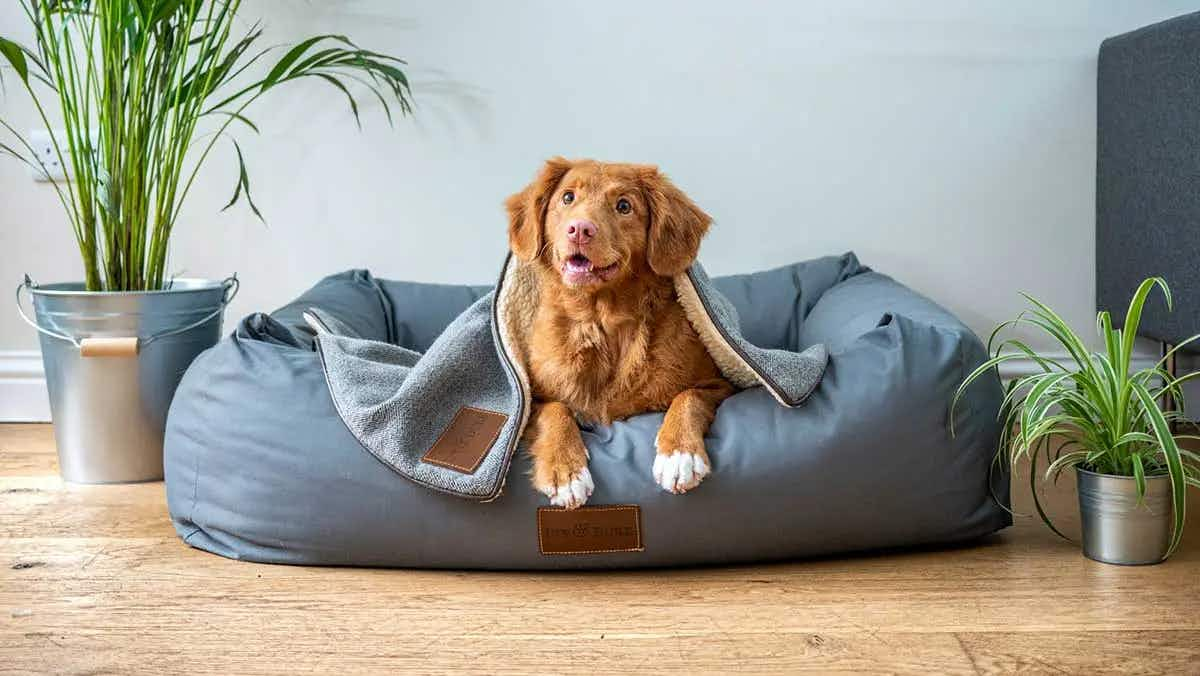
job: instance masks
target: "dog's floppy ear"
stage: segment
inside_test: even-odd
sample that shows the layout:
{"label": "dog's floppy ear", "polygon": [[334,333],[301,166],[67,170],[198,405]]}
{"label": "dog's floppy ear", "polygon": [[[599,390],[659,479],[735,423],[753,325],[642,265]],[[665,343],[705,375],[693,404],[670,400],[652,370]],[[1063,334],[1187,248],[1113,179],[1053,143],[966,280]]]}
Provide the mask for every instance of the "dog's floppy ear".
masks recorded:
{"label": "dog's floppy ear", "polygon": [[655,167],[647,167],[642,172],[641,178],[649,205],[650,219],[647,253],[648,264],[657,275],[672,277],[685,271],[692,263],[698,254],[701,240],[711,224],[711,218]]}
{"label": "dog's floppy ear", "polygon": [[572,166],[571,162],[561,157],[554,157],[547,160],[533,181],[521,191],[509,197],[505,203],[509,218],[508,234],[511,251],[520,259],[527,262],[532,261],[538,255],[543,243],[543,227],[549,200],[562,178]]}

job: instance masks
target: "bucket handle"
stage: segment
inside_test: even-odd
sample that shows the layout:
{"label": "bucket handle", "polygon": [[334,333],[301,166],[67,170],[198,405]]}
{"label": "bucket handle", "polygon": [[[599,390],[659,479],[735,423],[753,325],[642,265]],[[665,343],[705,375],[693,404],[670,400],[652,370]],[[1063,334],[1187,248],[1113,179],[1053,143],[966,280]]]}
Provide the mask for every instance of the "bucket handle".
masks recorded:
{"label": "bucket handle", "polygon": [[[144,347],[160,339],[189,331],[206,323],[221,313],[233,300],[240,289],[240,283],[236,273],[220,282],[224,290],[220,305],[213,311],[201,319],[184,326],[155,334],[143,339],[136,338],[126,339],[78,339],[67,334],[56,332],[40,325],[26,314],[21,302],[22,291],[35,289],[39,286],[26,274],[22,283],[17,286],[15,295],[17,310],[23,320],[40,333],[56,339],[67,341],[80,350],[96,356],[136,353],[140,347]],[[110,344],[112,340],[134,341],[131,351],[124,348],[112,352]],[[104,341],[103,345],[93,345],[92,341]]]}

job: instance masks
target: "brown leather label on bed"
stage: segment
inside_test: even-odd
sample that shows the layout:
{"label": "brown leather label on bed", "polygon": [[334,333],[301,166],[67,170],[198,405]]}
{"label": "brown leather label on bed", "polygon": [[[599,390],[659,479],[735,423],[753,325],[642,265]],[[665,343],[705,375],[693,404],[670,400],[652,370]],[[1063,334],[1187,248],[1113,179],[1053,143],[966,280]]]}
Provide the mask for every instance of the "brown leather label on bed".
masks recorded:
{"label": "brown leather label on bed", "polygon": [[644,550],[640,525],[640,507],[636,505],[609,505],[605,506],[586,506],[574,510],[546,507],[539,508],[537,512],[538,541],[540,551],[543,555],[607,553],[612,552],[638,552]]}
{"label": "brown leather label on bed", "polygon": [[434,444],[422,458],[422,461],[451,469],[466,474],[473,474],[498,436],[509,416],[496,412],[470,407],[462,407]]}

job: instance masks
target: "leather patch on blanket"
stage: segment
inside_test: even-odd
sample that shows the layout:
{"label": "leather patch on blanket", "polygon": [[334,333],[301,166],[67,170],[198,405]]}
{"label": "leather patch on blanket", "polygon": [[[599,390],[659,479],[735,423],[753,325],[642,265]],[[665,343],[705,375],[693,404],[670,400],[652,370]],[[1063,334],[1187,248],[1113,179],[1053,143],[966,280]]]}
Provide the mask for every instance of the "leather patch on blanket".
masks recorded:
{"label": "leather patch on blanket", "polygon": [[544,555],[605,553],[614,552],[638,552],[644,550],[641,533],[640,507],[636,505],[610,505],[606,506],[590,506],[569,510],[559,508],[541,507],[537,512],[538,539],[540,552]]}
{"label": "leather patch on blanket", "polygon": [[497,412],[470,407],[462,407],[434,444],[421,459],[424,462],[448,468],[466,474],[473,474],[497,438],[508,416]]}

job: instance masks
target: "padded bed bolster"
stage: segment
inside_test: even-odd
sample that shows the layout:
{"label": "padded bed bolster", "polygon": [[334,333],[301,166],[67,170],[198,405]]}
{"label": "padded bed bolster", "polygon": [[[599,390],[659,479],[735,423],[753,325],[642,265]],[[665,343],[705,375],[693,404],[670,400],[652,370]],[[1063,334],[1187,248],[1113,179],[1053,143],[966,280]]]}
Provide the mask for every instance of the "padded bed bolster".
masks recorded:
{"label": "padded bed bolster", "polygon": [[[518,453],[506,490],[495,502],[479,503],[437,493],[399,477],[358,445],[333,410],[316,353],[298,312],[320,293],[323,307],[337,307],[339,317],[361,314],[362,327],[417,349],[487,288],[381,282],[360,271],[333,276],[273,316],[253,315],[191,366],[176,394],[168,421],[165,457],[168,503],[177,531],[188,544],[227,557],[274,563],[488,569],[604,568],[759,561],[972,539],[1011,525],[1010,515],[993,497],[988,482],[999,429],[995,419],[1002,392],[998,379],[985,377],[972,386],[955,414],[955,437],[949,431],[949,403],[958,384],[986,355],[977,337],[945,310],[886,276],[871,272],[850,254],[714,281],[736,306],[747,335],[764,344],[792,348],[823,341],[832,353],[822,383],[802,407],[783,409],[760,387],[739,392],[722,403],[706,441],[715,471],[699,488],[681,497],[664,493],[652,481],[653,438],[664,416],[658,412],[583,430],[597,487],[588,505],[639,504],[644,552],[546,556],[540,553],[535,513],[545,500],[527,484],[528,459]],[[1002,471],[992,478],[1001,502],[1007,504],[1007,477]]]}

